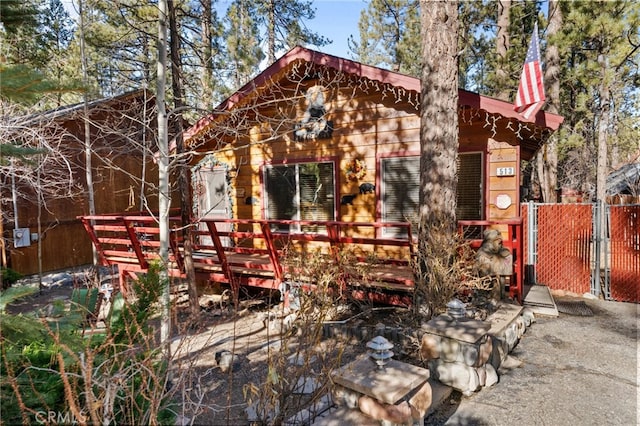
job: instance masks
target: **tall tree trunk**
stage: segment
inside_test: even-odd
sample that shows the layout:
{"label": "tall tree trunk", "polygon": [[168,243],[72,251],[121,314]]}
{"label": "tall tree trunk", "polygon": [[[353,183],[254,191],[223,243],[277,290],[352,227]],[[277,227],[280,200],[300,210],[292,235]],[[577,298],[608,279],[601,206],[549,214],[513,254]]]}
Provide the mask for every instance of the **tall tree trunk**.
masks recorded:
{"label": "tall tree trunk", "polygon": [[160,276],[163,287],[161,305],[161,344],[165,359],[169,359],[171,354],[170,347],[171,318],[170,309],[170,283],[167,270],[169,262],[169,213],[170,201],[169,178],[168,125],[165,101],[167,50],[167,0],[158,0],[158,36],[157,49],[158,53],[157,64],[157,91],[156,98],[158,133],[158,149],[159,153],[158,162],[159,184],[159,237],[160,243],[159,254],[162,265]]}
{"label": "tall tree trunk", "polygon": [[510,17],[511,0],[500,0],[498,3],[497,30],[496,43],[496,52],[498,59],[498,65],[496,71],[497,97],[504,100],[508,99],[510,95],[510,91],[506,84],[511,80],[508,72],[505,68],[507,61],[507,53],[510,47],[510,35],[509,31]]}
{"label": "tall tree trunk", "polygon": [[184,148],[182,117],[184,106],[184,97],[182,83],[182,71],[180,55],[180,37],[178,30],[176,11],[173,0],[168,0],[170,43],[170,50],[172,69],[172,88],[177,126],[176,131],[176,148],[179,169],[178,180],[178,186],[181,196],[181,221],[184,226],[182,233],[184,244],[184,258],[192,320],[197,322],[200,312],[200,308],[197,291],[195,270],[193,260],[193,239],[191,221],[192,223],[192,207],[189,181],[188,164],[183,160]]}
{"label": "tall tree trunk", "polygon": [[598,57],[598,62],[601,72],[601,80],[599,85],[600,105],[597,121],[599,123],[598,127],[597,138],[598,147],[597,162],[596,199],[605,203],[606,197],[606,178],[608,170],[607,167],[607,143],[609,127],[610,111],[610,92],[607,74],[608,62],[604,53],[600,53]]}
{"label": "tall tree trunk", "polygon": [[267,58],[269,63],[273,63],[276,59],[275,54],[275,25],[276,27],[275,18],[275,0],[268,0],[267,3],[268,10],[267,11],[267,33],[268,51]]}
{"label": "tall tree trunk", "polygon": [[423,40],[422,51],[423,60],[421,104],[421,151],[420,174],[421,183],[420,194],[420,224],[444,221],[451,230],[455,230],[456,224],[457,159],[458,149],[458,90],[457,37],[458,25],[456,1],[445,1],[433,2],[426,0],[421,0],[422,36]]}
{"label": "tall tree trunk", "polygon": [[441,311],[452,296],[455,278],[448,273],[455,258],[456,212],[458,133],[458,78],[457,47],[458,25],[457,1],[437,1],[420,0],[422,31],[422,49],[423,65],[421,83],[420,177],[418,243],[418,259],[416,273],[416,293],[418,313],[431,316]]}
{"label": "tall tree trunk", "polygon": [[[535,160],[537,174],[540,186],[541,195],[544,202],[557,202],[557,191],[558,187],[557,178],[558,157],[557,153],[558,139],[557,133],[553,133],[543,147],[537,154]],[[545,55],[546,67],[544,77],[546,87],[547,101],[547,111],[558,114],[560,102],[560,58],[558,46],[553,43],[547,43]],[[548,9],[549,23],[547,30],[547,35],[549,40],[562,29],[563,18],[559,2],[558,0],[550,0]]]}
{"label": "tall tree trunk", "polygon": [[204,109],[208,109],[212,107],[213,92],[214,88],[213,79],[213,66],[212,62],[213,58],[211,41],[212,39],[212,33],[211,29],[212,25],[212,4],[211,0],[202,0],[201,2],[203,11],[201,21],[202,43],[202,56],[203,60],[202,75],[203,87],[202,100]]}
{"label": "tall tree trunk", "polygon": [[[87,190],[87,194],[89,215],[96,215],[92,167],[92,149],[91,130],[89,113],[87,92],[85,91],[83,95],[84,131],[85,177]],[[81,62],[83,86],[88,87],[88,70],[87,59],[85,49],[84,22],[83,0],[79,0],[78,4],[79,8],[79,21],[80,56]],[[97,249],[92,245],[93,259],[93,264],[97,266],[98,260]]]}

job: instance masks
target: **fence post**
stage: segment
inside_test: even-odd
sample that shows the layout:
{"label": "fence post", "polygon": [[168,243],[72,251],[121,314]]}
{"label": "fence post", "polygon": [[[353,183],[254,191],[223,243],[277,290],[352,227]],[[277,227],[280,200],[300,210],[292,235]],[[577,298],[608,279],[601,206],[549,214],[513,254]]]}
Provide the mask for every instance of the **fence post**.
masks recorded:
{"label": "fence post", "polygon": [[593,206],[593,251],[594,267],[591,276],[591,287],[590,291],[592,295],[600,296],[600,288],[601,262],[603,226],[602,223],[603,207],[602,200],[597,200]]}
{"label": "fence post", "polygon": [[604,280],[603,287],[605,300],[611,300],[611,280],[610,276],[611,268],[610,248],[611,228],[610,221],[611,223],[611,206],[605,203],[604,208],[605,221],[602,221],[605,227],[604,232],[603,246],[602,248],[604,256]]}
{"label": "fence post", "polygon": [[535,267],[537,259],[536,260],[537,234],[537,206],[530,200],[527,204],[527,257],[525,265],[525,282],[531,284],[537,284]]}

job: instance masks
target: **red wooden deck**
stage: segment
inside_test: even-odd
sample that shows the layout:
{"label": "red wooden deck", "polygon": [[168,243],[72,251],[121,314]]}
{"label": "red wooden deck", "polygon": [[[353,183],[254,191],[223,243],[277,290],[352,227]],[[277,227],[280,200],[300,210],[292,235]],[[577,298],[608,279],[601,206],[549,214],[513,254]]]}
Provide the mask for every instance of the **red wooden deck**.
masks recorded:
{"label": "red wooden deck", "polygon": [[[340,272],[336,279],[343,295],[372,302],[404,306],[411,305],[414,280],[411,264],[414,254],[414,240],[409,223],[355,223],[351,222],[247,220],[241,219],[202,219],[197,229],[193,255],[196,274],[199,279],[229,285],[236,297],[241,286],[247,286],[283,290],[289,282],[295,282],[312,289],[316,284],[301,271],[292,266],[291,257],[315,252],[328,265],[341,265]],[[146,272],[150,263],[160,260],[158,252],[160,245],[158,224],[155,218],[146,214],[86,216],[80,217],[98,253],[101,265],[117,266],[120,274],[120,289],[127,292],[127,278]],[[179,230],[182,225],[178,215],[169,218],[171,231],[168,271],[170,276],[185,278],[183,243]],[[522,264],[520,258],[521,226],[515,222],[509,225],[510,238],[504,245],[514,251],[515,284],[510,287],[511,295],[521,301],[522,275],[517,266]],[[401,231],[400,238],[382,237],[382,228],[393,228]],[[475,222],[467,224],[477,226],[495,225],[496,222]]]}

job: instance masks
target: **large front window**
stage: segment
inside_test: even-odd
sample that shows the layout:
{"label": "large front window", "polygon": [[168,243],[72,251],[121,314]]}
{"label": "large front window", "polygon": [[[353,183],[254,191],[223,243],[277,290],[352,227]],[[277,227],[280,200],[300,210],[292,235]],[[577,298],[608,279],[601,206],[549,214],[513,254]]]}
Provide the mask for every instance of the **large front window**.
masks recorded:
{"label": "large front window", "polygon": [[[417,222],[419,202],[420,160],[419,156],[386,158],[381,160],[381,187],[382,207],[381,214],[383,222],[411,222],[414,226]],[[482,153],[459,153],[458,158],[458,178],[456,215],[458,220],[477,220],[482,219],[483,208],[482,191],[483,186]],[[401,236],[399,233],[400,229],[390,228],[384,228],[383,236]],[[417,225],[412,230],[417,231]]]}
{"label": "large front window", "polygon": [[[335,201],[334,166],[333,162],[316,162],[312,163],[305,163],[265,166],[264,177],[266,200],[266,219],[287,220],[330,221],[335,219]],[[280,226],[276,228],[283,231],[288,230],[295,231],[312,229],[306,226],[301,229],[296,229],[289,226]]]}

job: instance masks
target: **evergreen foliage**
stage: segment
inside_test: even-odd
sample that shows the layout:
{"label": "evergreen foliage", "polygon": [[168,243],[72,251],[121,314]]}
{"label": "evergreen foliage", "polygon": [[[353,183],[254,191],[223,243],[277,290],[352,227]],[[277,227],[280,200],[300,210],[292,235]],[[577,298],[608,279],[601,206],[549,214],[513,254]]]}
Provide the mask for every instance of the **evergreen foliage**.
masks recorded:
{"label": "evergreen foliage", "polygon": [[[605,79],[612,95],[608,104],[610,124],[607,128],[610,167],[600,173],[605,173],[628,162],[638,161],[640,153],[640,142],[638,87],[638,65],[640,58],[639,3],[623,0],[604,2],[580,1],[560,2],[564,19],[563,29],[553,36],[546,37],[547,13],[544,2],[537,0],[515,0],[510,3],[508,34],[510,48],[503,59],[496,54],[497,1],[473,0],[460,2],[458,8],[460,25],[458,46],[459,84],[461,88],[510,101],[514,98],[534,23],[539,22],[542,53],[550,43],[560,49],[560,105],[557,112],[566,119],[558,135],[559,165],[558,186],[574,187],[595,195],[597,131],[603,109],[600,83],[603,79],[598,58],[607,62]],[[360,41],[350,38],[350,48],[354,59],[364,63],[408,73],[417,77],[421,59],[419,54],[405,54],[404,46],[418,46],[421,42],[415,32],[408,31],[415,17],[406,12],[412,7],[417,7],[418,1],[389,2],[373,0],[362,13],[359,21]]]}
{"label": "evergreen foliage", "polygon": [[361,14],[359,23],[360,41],[356,41],[354,37],[350,37],[349,42],[350,49],[357,61],[389,69],[418,77],[421,69],[420,32],[420,8],[418,0],[372,0]]}
{"label": "evergreen foliage", "polygon": [[154,265],[147,276],[134,283],[135,300],[121,304],[118,312],[112,311],[113,321],[106,319],[107,328],[83,335],[83,318],[66,309],[58,310],[53,309],[22,315],[13,315],[5,312],[6,305],[27,296],[38,289],[18,286],[0,293],[0,346],[1,350],[0,401],[3,424],[36,423],[38,413],[67,413],[91,423],[118,424],[174,424],[168,389],[168,364],[160,358],[150,321],[157,315],[157,302],[162,288],[158,266]]}

